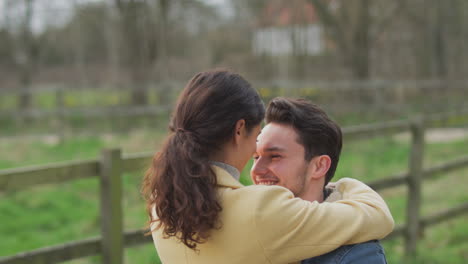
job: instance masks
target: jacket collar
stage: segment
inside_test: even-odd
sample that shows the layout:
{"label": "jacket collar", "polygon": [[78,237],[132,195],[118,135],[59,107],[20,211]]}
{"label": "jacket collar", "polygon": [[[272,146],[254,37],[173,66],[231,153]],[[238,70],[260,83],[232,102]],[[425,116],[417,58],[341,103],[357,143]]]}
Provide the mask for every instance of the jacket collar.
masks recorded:
{"label": "jacket collar", "polygon": [[211,167],[215,173],[217,178],[217,184],[218,186],[234,188],[235,189],[239,188],[244,187],[241,183],[234,179],[232,175],[231,175],[225,170],[215,165],[211,165]]}
{"label": "jacket collar", "polygon": [[226,163],[221,162],[217,161],[211,161],[209,162],[213,165],[215,165],[227,171],[235,180],[239,181],[240,177],[240,172],[234,167],[233,166]]}

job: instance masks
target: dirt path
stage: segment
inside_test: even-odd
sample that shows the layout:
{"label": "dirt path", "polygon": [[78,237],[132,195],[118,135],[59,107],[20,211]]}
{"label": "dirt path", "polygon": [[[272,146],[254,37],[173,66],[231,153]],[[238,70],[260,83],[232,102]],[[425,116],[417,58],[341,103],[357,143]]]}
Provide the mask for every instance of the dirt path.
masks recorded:
{"label": "dirt path", "polygon": [[[439,128],[435,129],[431,129],[427,131],[425,136],[426,142],[434,143],[455,141],[454,140],[468,139],[468,128]],[[395,139],[400,140],[408,140],[410,136],[409,132],[406,132],[395,135]]]}

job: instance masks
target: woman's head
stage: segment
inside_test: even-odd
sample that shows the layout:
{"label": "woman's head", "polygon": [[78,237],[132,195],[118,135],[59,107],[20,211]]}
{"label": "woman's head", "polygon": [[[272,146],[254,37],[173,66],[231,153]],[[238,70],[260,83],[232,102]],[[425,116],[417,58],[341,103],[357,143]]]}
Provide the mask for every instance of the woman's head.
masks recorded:
{"label": "woman's head", "polygon": [[258,126],[263,119],[265,111],[263,103],[257,93],[246,80],[239,75],[228,71],[212,71],[197,73],[189,82],[180,95],[170,123],[170,130],[177,134],[183,135],[199,145],[200,149],[197,149],[199,155],[205,157],[209,157],[221,150],[220,148],[226,144],[235,135],[237,121],[244,120],[246,132],[251,132],[254,127]]}
{"label": "woman's head", "polygon": [[241,132],[244,137],[248,136],[249,140],[241,140],[243,149],[248,149],[239,152],[241,162],[243,167],[255,148],[255,141],[250,140],[253,136],[252,131],[257,128],[265,116],[264,106],[256,91],[240,75],[226,71],[210,71],[196,74],[188,83],[179,97],[170,122],[170,133],[161,151],[155,155],[152,167],[148,170],[143,183],[143,192],[147,201],[148,214],[152,217],[151,213],[154,207],[159,219],[151,222],[159,222],[158,228],[163,228],[164,236],[175,236],[190,248],[195,249],[197,244],[205,241],[210,230],[217,227],[218,214],[222,209],[216,195],[216,176],[211,169],[209,161],[219,154],[226,150],[225,146],[238,140]]}

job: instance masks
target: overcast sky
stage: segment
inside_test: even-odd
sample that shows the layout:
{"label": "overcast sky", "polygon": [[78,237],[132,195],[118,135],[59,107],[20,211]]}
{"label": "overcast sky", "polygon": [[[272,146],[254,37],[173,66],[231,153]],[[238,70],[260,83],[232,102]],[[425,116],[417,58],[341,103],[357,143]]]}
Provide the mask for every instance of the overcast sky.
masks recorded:
{"label": "overcast sky", "polygon": [[[33,31],[37,33],[42,31],[47,25],[60,25],[67,22],[72,15],[73,5],[85,3],[112,1],[114,0],[33,0],[34,6],[34,11],[32,23]],[[0,0],[0,26],[4,26],[7,16],[13,25],[15,23],[15,19],[18,19],[22,16],[18,15],[25,12],[22,8],[17,8],[16,11],[10,11],[7,15],[5,8],[5,2],[9,0]],[[230,15],[230,8],[228,4],[228,0],[200,0],[208,4],[215,6],[226,15]],[[12,0],[16,2],[20,0]]]}
{"label": "overcast sky", "polygon": [[[84,3],[108,1],[109,0],[33,0],[33,9],[34,11],[32,19],[32,26],[33,32],[40,32],[48,25],[59,25],[64,23],[72,16],[73,5]],[[0,22],[3,27],[7,18],[11,21],[12,24],[16,24],[17,20],[22,18],[22,14],[24,14],[24,5],[17,4],[17,8],[11,10],[10,8],[6,13],[5,6],[6,0],[0,0],[0,16],[1,18]],[[16,2],[20,0],[12,0]]]}

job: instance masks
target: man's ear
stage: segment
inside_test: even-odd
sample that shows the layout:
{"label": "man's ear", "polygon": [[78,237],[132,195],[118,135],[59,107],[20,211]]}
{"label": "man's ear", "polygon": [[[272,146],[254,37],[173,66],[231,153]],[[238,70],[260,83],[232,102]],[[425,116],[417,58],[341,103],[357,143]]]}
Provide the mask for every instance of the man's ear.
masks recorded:
{"label": "man's ear", "polygon": [[331,158],[327,155],[322,155],[314,157],[310,162],[309,167],[309,173],[310,177],[317,180],[318,179],[325,176],[329,169],[331,165]]}
{"label": "man's ear", "polygon": [[245,120],[243,119],[241,119],[237,121],[235,126],[234,137],[233,136],[234,141],[236,144],[240,143],[241,136],[244,136],[245,132]]}

